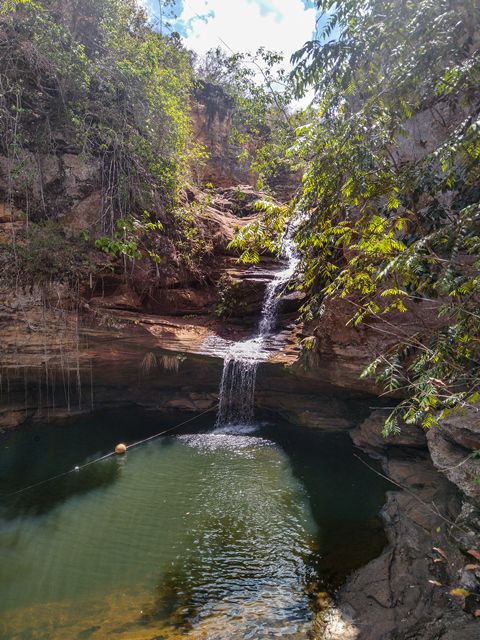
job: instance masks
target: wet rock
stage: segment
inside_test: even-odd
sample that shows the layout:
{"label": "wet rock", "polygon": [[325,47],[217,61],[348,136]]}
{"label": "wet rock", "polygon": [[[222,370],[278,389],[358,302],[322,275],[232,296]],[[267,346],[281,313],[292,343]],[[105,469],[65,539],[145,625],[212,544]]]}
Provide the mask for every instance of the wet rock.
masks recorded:
{"label": "wet rock", "polygon": [[294,291],[283,295],[281,300],[280,307],[280,313],[290,313],[297,312],[305,301],[306,296],[303,292],[299,291]]}
{"label": "wet rock", "polygon": [[316,615],[314,623],[315,636],[327,640],[356,640],[359,635],[359,631],[352,620],[346,615],[345,611],[341,611],[327,594],[322,593],[317,597],[317,601],[315,604],[319,611]]}
{"label": "wet rock", "polygon": [[0,411],[0,433],[19,426],[28,420],[35,412],[25,407],[9,407]]}
{"label": "wet rock", "polygon": [[355,419],[349,410],[349,406],[346,402],[328,395],[319,394],[312,396],[306,396],[300,392],[293,394],[280,394],[273,389],[270,394],[262,394],[257,400],[257,407],[269,410],[273,410],[288,422],[299,426],[320,429],[330,431],[342,431],[350,429],[355,425]]}
{"label": "wet rock", "polygon": [[190,412],[203,412],[214,408],[218,402],[218,395],[210,393],[202,393],[185,390],[182,395],[178,394],[172,399],[168,400],[165,404],[165,408],[169,409],[173,409]]}
{"label": "wet rock", "polygon": [[240,273],[238,277],[225,279],[219,284],[222,308],[222,316],[229,318],[241,318],[254,315],[258,318],[262,309],[263,301],[268,280],[255,273],[254,271],[247,270]]}

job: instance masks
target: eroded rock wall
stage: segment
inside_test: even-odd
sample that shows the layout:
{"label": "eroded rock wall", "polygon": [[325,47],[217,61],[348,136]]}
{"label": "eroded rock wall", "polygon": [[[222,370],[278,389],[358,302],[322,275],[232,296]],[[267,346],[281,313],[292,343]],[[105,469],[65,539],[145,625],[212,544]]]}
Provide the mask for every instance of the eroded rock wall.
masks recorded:
{"label": "eroded rock wall", "polygon": [[250,173],[248,164],[240,162],[237,158],[239,150],[231,144],[232,126],[232,121],[234,113],[234,100],[227,95],[220,86],[204,82],[199,85],[195,91],[192,112],[196,138],[205,148],[208,154],[206,161],[200,165],[196,171],[196,177],[200,183],[210,183],[218,187],[229,187],[239,184],[255,185],[255,176]]}
{"label": "eroded rock wall", "polygon": [[399,485],[396,491],[393,485],[382,513],[389,544],[380,557],[355,573],[341,590],[338,597],[339,607],[350,626],[351,637],[361,640],[474,640],[478,638],[479,622],[473,615],[478,606],[479,596],[475,595],[476,570],[466,569],[475,560],[468,554],[469,544],[464,537],[472,533],[471,525],[458,517],[461,506],[461,497],[457,490],[434,468],[427,456],[421,457],[417,455],[392,456],[384,461],[384,470],[388,477]]}

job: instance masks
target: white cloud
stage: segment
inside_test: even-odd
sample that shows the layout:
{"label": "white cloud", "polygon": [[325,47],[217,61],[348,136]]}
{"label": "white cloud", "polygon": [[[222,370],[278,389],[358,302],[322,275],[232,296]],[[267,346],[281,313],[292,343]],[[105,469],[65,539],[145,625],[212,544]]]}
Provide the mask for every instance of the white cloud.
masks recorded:
{"label": "white cloud", "polygon": [[304,42],[310,39],[315,28],[316,9],[306,9],[302,0],[184,0],[183,11],[180,16],[187,32],[185,43],[187,47],[200,54],[218,46],[226,48],[221,41],[225,42],[229,49],[235,52],[254,52],[260,47],[283,53],[287,62],[293,52],[300,48]]}

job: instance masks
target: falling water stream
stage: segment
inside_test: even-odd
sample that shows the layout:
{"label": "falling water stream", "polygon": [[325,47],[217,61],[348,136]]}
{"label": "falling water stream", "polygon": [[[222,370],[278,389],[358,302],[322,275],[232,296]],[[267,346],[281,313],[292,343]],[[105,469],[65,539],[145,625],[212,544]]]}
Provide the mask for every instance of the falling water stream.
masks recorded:
{"label": "falling water stream", "polygon": [[295,273],[299,260],[294,240],[296,225],[292,223],[283,239],[281,254],[286,262],[286,267],[275,274],[273,279],[268,283],[263,302],[261,316],[257,333],[252,339],[235,342],[225,355],[219,395],[219,406],[216,427],[223,427],[231,425],[249,426],[253,423],[254,413],[254,397],[257,367],[259,363],[266,360],[268,356],[267,343],[275,327],[279,303],[282,292]]}
{"label": "falling water stream", "polygon": [[[213,429],[209,417],[163,438],[150,437],[180,421],[178,417],[125,408],[48,423],[33,423],[0,438],[0,640],[153,640],[268,640],[279,637],[285,640],[327,640],[322,628],[324,612],[317,603],[316,593],[335,590],[350,572],[378,555],[386,541],[377,513],[384,500],[385,485],[355,457],[349,435],[287,425],[276,419],[254,426],[253,405],[257,364],[267,359],[272,347],[279,298],[298,266],[291,229],[282,245],[286,265],[268,284],[257,334],[252,339],[234,344],[225,358],[217,429]],[[117,441],[131,442],[148,438],[148,443],[120,457],[108,457],[95,464],[86,464],[104,454]],[[84,465],[79,473],[65,473],[76,465]]]}
{"label": "falling water stream", "polygon": [[384,500],[384,485],[354,455],[349,435],[287,426],[280,421],[259,425],[256,434],[231,434],[213,431],[207,417],[195,430],[151,441],[120,458],[111,458],[26,493],[8,497],[8,493],[98,455],[119,438],[128,442],[170,425],[172,417],[126,408],[45,424],[33,424],[0,438],[0,640],[214,640],[327,639],[316,633],[312,593],[336,588],[350,571],[377,556],[384,543],[381,525],[375,517]]}

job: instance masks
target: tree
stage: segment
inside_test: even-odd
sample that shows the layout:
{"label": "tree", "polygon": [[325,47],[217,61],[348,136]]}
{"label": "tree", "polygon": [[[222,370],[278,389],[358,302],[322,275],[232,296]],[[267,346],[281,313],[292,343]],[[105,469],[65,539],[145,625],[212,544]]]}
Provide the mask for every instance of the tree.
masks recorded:
{"label": "tree", "polygon": [[[423,301],[431,301],[438,321],[433,329],[407,336],[396,326],[397,340],[388,353],[380,354],[364,373],[376,376],[390,390],[401,390],[405,397],[386,422],[386,431],[397,432],[399,418],[428,427],[453,408],[479,400],[480,348],[480,262],[479,258],[480,240],[480,99],[479,88],[480,54],[477,36],[480,20],[478,3],[467,0],[421,0],[412,3],[395,0],[349,0],[340,3],[318,0],[317,7],[330,17],[318,40],[307,43],[295,56],[294,80],[298,96],[309,87],[315,88],[318,112],[308,126],[298,129],[295,153],[308,163],[301,197],[295,205],[306,214],[296,237],[303,259],[302,287],[310,293],[304,316],[315,319],[326,296],[344,298],[352,303],[352,322],[361,323],[375,317],[393,327],[389,313],[405,313]],[[404,153],[405,142],[412,139],[412,127],[427,116],[438,133],[416,140],[416,154]]]}
{"label": "tree", "polygon": [[252,172],[257,175],[258,186],[262,188],[273,184],[292,170],[292,163],[287,160],[286,151],[294,143],[296,122],[301,121],[302,114],[292,112],[293,88],[291,80],[282,67],[283,58],[280,54],[261,48],[254,54],[236,53],[227,53],[220,47],[208,52],[197,64],[198,82],[200,86],[207,84],[220,88],[233,102],[233,118],[230,145],[238,160],[247,164]]}
{"label": "tree", "polygon": [[59,137],[77,152],[100,162],[103,202],[102,223],[105,231],[114,234],[117,219],[132,215],[141,215],[144,210],[166,212],[174,207],[190,143],[189,99],[192,81],[190,58],[176,36],[166,37],[154,32],[148,24],[147,16],[134,0],[73,0],[67,3],[57,0],[11,0],[1,9],[0,28],[4,36],[0,56],[1,79],[0,120],[1,134],[0,151],[9,158],[10,172],[22,171],[20,150],[25,149],[43,153],[55,153]]}

